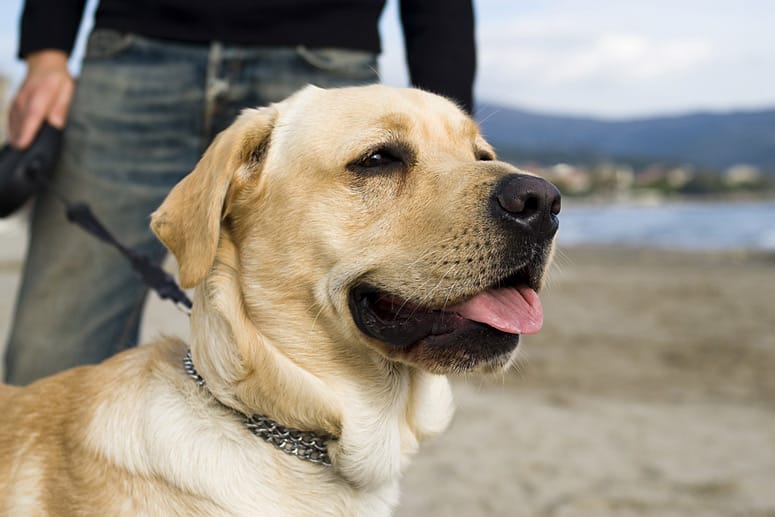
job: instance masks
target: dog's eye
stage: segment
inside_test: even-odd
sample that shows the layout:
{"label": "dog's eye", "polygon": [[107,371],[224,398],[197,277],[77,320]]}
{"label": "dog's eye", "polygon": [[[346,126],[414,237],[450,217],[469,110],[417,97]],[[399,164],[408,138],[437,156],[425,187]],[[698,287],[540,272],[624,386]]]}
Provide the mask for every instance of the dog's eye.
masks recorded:
{"label": "dog's eye", "polygon": [[395,171],[403,170],[411,163],[413,154],[409,149],[399,145],[384,145],[366,152],[359,158],[348,164],[348,169],[357,173],[364,173],[372,175],[376,173],[391,173]]}
{"label": "dog's eye", "polygon": [[387,150],[379,150],[369,154],[365,159],[361,161],[360,165],[367,168],[378,167],[382,167],[402,162],[402,160]]}

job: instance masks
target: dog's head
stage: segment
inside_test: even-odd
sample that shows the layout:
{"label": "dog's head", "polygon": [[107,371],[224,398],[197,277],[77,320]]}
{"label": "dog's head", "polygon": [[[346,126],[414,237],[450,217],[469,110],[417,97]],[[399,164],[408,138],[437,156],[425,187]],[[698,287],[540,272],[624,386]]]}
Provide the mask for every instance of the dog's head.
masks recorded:
{"label": "dog's head", "polygon": [[559,192],[547,182],[497,160],[473,121],[446,99],[418,90],[372,86],[329,90],[308,87],[283,102],[259,110],[245,110],[235,123],[216,138],[194,171],[175,188],[152,218],[152,228],[178,259],[181,284],[193,287],[214,271],[226,239],[237,252],[228,269],[237,277],[246,313],[261,332],[270,334],[274,343],[314,336],[313,342],[330,342],[340,355],[376,354],[435,373],[499,369],[509,362],[521,335],[538,331],[543,316],[537,293],[551,256],[560,203]]}

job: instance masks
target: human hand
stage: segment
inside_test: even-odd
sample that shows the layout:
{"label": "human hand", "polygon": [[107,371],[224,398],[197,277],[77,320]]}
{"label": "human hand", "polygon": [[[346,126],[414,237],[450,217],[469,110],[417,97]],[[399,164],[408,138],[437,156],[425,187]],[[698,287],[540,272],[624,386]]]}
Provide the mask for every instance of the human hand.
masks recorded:
{"label": "human hand", "polygon": [[45,119],[55,127],[60,129],[64,127],[75,87],[74,81],[67,67],[67,54],[59,50],[42,50],[27,55],[27,74],[11,105],[9,120],[9,137],[11,145],[19,149],[25,149],[30,145]]}

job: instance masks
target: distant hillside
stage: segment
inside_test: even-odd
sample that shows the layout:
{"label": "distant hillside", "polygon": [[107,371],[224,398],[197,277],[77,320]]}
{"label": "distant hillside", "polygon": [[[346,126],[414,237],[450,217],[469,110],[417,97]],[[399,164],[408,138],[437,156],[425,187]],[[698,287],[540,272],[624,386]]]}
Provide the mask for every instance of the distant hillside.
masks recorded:
{"label": "distant hillside", "polygon": [[745,112],[719,113],[700,113],[681,116],[612,121],[598,119],[539,114],[490,104],[481,104],[476,114],[485,135],[501,154],[513,157],[523,155],[528,159],[544,156],[560,156],[569,161],[579,155],[582,159],[597,158],[620,158],[633,160],[687,163],[718,170],[740,163],[755,165],[768,172],[775,172],[775,109]]}

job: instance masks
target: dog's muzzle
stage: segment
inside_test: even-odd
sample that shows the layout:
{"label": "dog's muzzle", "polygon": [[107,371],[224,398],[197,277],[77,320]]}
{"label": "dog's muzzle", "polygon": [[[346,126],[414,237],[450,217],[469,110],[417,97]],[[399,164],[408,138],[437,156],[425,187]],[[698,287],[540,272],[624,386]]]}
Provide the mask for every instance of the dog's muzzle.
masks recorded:
{"label": "dog's muzzle", "polygon": [[[492,270],[502,272],[488,281],[478,292],[450,293],[450,303],[428,306],[414,300],[400,297],[387,288],[361,283],[351,288],[349,301],[352,317],[360,331],[382,343],[382,350],[392,357],[424,366],[433,371],[466,370],[485,364],[504,364],[518,344],[520,335],[539,332],[543,322],[543,310],[537,293],[551,253],[553,239],[558,229],[558,216],[561,206],[561,196],[556,187],[541,178],[520,174],[507,174],[497,182],[484,202],[488,213],[490,232],[498,235],[497,244],[487,252]],[[481,273],[473,268],[469,275],[474,278]]]}

